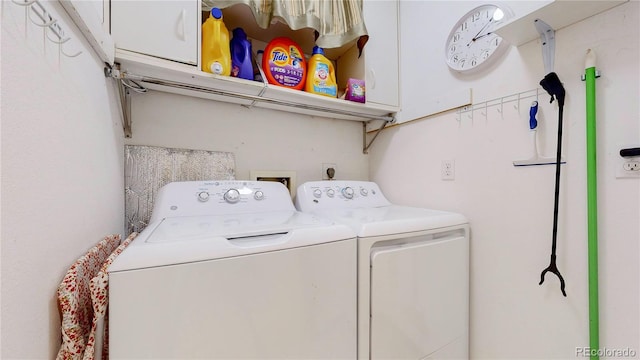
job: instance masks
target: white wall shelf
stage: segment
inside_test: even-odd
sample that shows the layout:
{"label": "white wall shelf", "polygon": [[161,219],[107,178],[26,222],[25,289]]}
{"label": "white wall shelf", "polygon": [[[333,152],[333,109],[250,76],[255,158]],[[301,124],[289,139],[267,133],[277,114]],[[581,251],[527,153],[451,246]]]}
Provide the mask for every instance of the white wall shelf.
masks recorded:
{"label": "white wall shelf", "polygon": [[147,89],[237,104],[330,118],[365,122],[371,120],[393,121],[393,116],[398,108],[376,104],[365,104],[317,95],[267,84],[262,82],[252,81],[225,76],[219,76],[203,72],[192,66],[132,52],[116,49],[116,63],[120,64],[120,70],[107,73],[120,82],[125,120],[125,135],[131,137],[130,122],[126,113],[128,106],[128,89],[122,87],[122,82],[133,81]]}
{"label": "white wall shelf", "polygon": [[516,16],[494,31],[500,36],[514,46],[519,46],[536,39],[540,37],[534,25],[534,19],[540,19],[551,26],[555,31],[605,11],[628,1],[629,0],[583,1],[549,0],[536,2],[534,8]]}

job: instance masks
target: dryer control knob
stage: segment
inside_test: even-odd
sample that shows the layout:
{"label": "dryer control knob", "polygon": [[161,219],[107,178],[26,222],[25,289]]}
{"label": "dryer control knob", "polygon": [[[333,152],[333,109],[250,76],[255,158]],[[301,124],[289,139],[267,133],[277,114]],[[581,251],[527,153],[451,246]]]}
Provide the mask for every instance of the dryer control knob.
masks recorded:
{"label": "dryer control knob", "polygon": [[209,193],[205,191],[204,191],[197,193],[197,197],[200,202],[205,202],[209,200]]}
{"label": "dryer control knob", "polygon": [[237,203],[240,199],[240,194],[238,190],[236,189],[229,189],[229,190],[225,192],[224,196],[223,196],[225,201],[229,203]]}
{"label": "dryer control knob", "polygon": [[264,198],[264,193],[262,191],[258,190],[254,193],[254,199],[257,200],[263,200]]}
{"label": "dryer control knob", "polygon": [[335,191],[332,189],[328,189],[326,192],[328,197],[333,198],[335,195]]}
{"label": "dryer control knob", "polygon": [[360,190],[360,194],[363,196],[367,196],[368,194],[368,190],[364,188],[361,188]]}
{"label": "dryer control knob", "polygon": [[313,192],[314,197],[319,198],[322,196],[322,191],[319,189],[315,189]]}
{"label": "dryer control knob", "polygon": [[348,199],[352,199],[354,195],[354,192],[353,188],[350,187],[346,187],[342,189],[342,193],[344,197]]}

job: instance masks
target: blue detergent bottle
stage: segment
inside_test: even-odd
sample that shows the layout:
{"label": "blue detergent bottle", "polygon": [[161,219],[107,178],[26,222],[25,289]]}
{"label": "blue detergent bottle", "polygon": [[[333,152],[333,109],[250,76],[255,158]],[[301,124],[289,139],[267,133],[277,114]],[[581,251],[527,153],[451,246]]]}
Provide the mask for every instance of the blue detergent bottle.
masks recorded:
{"label": "blue detergent bottle", "polygon": [[252,52],[251,43],[247,38],[243,29],[239,27],[233,30],[233,37],[230,42],[231,57],[232,63],[231,72],[231,76],[251,80],[254,78],[254,73],[252,63]]}

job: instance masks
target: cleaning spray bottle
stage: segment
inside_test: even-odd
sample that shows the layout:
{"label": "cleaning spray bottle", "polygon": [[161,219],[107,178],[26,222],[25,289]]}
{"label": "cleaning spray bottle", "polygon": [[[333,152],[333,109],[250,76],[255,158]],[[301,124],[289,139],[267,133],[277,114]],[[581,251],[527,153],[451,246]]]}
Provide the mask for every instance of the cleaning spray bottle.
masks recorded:
{"label": "cleaning spray bottle", "polygon": [[229,32],[222,19],[222,11],[218,8],[212,8],[209,17],[202,26],[202,71],[220,75],[230,75],[231,71],[230,39]]}
{"label": "cleaning spray bottle", "polygon": [[231,61],[232,65],[231,70],[231,76],[251,80],[253,80],[254,74],[252,60],[252,46],[243,29],[238,27],[233,30],[233,37],[230,42],[231,54]]}
{"label": "cleaning spray bottle", "polygon": [[308,63],[307,80],[306,79],[305,91],[308,92],[331,97],[337,97],[337,85],[334,67],[331,61],[324,56],[324,50],[318,46],[314,46],[313,50],[313,54]]}

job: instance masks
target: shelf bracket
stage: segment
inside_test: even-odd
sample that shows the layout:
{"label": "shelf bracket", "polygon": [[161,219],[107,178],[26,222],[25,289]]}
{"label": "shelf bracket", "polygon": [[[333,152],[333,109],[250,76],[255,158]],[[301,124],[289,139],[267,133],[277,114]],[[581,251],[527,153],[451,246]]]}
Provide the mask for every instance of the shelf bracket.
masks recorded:
{"label": "shelf bracket", "polygon": [[542,44],[543,60],[544,67],[547,74],[554,71],[555,40],[555,30],[549,25],[540,19],[534,19],[534,25],[539,33]]}
{"label": "shelf bracket", "polygon": [[132,138],[131,121],[131,91],[138,93],[146,93],[147,89],[135,81],[125,77],[125,75],[120,70],[119,64],[115,64],[112,68],[108,66],[104,68],[104,73],[106,77],[113,78],[116,82],[122,112],[123,128],[125,138]]}
{"label": "shelf bracket", "polygon": [[383,120],[383,122],[381,126],[376,130],[373,136],[369,142],[367,142],[367,123],[365,122],[362,123],[363,129],[363,154],[368,154],[368,151],[371,146],[377,137],[384,128],[389,124],[395,122],[395,117],[392,118],[388,120]]}

